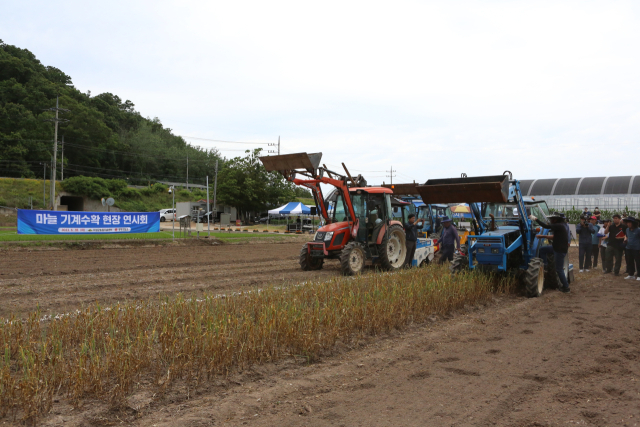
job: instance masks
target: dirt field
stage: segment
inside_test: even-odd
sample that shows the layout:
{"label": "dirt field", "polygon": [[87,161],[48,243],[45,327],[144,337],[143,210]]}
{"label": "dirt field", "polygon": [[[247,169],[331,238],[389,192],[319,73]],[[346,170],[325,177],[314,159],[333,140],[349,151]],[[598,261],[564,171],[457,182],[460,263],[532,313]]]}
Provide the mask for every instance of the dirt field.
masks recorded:
{"label": "dirt field", "polygon": [[[75,409],[60,401],[41,425],[91,426],[96,425],[177,426],[492,426],[527,427],[581,425],[608,426],[640,426],[640,282],[601,274],[600,270],[578,276],[569,296],[556,291],[546,291],[541,298],[503,297],[484,307],[477,307],[398,332],[375,338],[363,338],[353,347],[339,345],[334,354],[310,366],[300,359],[259,366],[212,381],[187,399],[187,391],[177,387],[161,398],[144,391],[130,398],[130,407],[116,412],[100,401]],[[185,248],[177,260],[174,248],[161,247],[75,251],[3,251],[0,285],[2,312],[30,310],[37,301],[46,309],[72,308],[83,302],[141,298],[164,292],[230,291],[276,281],[300,281],[313,277],[329,277],[340,273],[336,262],[313,276],[299,271],[296,259],[300,243],[195,247]],[[572,261],[578,256],[572,247]]]}
{"label": "dirt field", "polygon": [[205,244],[184,246],[160,245],[145,243],[137,244],[109,244],[97,249],[72,250],[8,248],[0,251],[0,317],[5,317],[12,313],[20,315],[35,310],[38,304],[44,314],[66,312],[91,302],[98,301],[105,304],[134,299],[144,299],[161,294],[173,294],[180,292],[191,295],[200,293],[204,291],[222,293],[264,285],[265,283],[298,282],[317,277],[327,277],[339,274],[337,262],[327,263],[327,268],[317,272],[308,273],[300,270],[297,259],[301,246],[308,236],[291,236],[293,243],[277,243],[255,242],[239,245],[213,245]]}

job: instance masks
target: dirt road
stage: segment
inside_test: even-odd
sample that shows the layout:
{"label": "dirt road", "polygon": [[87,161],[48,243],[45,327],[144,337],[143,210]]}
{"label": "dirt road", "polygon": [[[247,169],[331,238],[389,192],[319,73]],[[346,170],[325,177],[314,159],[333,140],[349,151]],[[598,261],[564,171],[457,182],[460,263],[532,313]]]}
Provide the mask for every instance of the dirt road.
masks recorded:
{"label": "dirt road", "polygon": [[179,399],[177,393],[161,403],[153,404],[141,419],[130,421],[139,426],[202,426],[206,425],[293,426],[515,426],[521,427],[583,425],[606,426],[640,426],[640,282],[633,282],[592,271],[573,286],[573,293],[547,292],[539,299],[507,298],[450,319],[436,319],[428,325],[417,326],[395,336],[363,341],[353,349],[342,348],[341,354],[309,366],[292,362],[258,367],[216,385],[189,400]]}
{"label": "dirt road", "polygon": [[31,250],[8,248],[0,252],[0,317],[14,313],[20,315],[35,310],[38,304],[45,314],[64,312],[78,308],[87,303],[98,301],[104,304],[133,299],[144,299],[162,294],[170,295],[180,292],[191,295],[203,292],[225,292],[255,287],[269,283],[305,281],[310,278],[329,277],[339,274],[337,262],[328,262],[326,268],[318,272],[302,272],[297,261],[302,242],[308,237],[300,236],[295,243],[251,243],[239,245],[229,245],[157,246],[150,244],[127,248],[111,245],[106,248],[79,250]]}

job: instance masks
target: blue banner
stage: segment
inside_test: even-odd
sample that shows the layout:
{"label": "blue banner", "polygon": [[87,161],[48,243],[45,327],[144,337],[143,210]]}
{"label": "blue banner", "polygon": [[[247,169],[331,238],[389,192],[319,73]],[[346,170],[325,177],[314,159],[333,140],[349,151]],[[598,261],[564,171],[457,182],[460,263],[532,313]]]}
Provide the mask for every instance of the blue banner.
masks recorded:
{"label": "blue banner", "polygon": [[50,211],[23,210],[19,208],[17,225],[18,234],[100,234],[160,232],[160,212],[148,212],[140,213],[124,212],[110,213],[102,212]]}

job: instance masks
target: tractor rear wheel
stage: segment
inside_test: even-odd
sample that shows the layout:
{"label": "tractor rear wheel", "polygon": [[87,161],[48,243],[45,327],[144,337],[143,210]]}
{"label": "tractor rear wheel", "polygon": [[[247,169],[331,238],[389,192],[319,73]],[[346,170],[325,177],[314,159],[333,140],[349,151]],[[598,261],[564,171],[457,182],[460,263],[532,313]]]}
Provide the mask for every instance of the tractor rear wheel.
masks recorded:
{"label": "tractor rear wheel", "polygon": [[311,257],[306,244],[302,248],[300,252],[299,262],[301,267],[303,271],[320,270],[323,266],[324,258],[316,257]]}
{"label": "tractor rear wheel", "polygon": [[450,264],[449,269],[452,274],[456,274],[463,271],[468,270],[469,266],[469,261],[468,256],[465,255],[455,254]]}
{"label": "tractor rear wheel", "polygon": [[355,242],[349,242],[343,249],[340,256],[341,268],[343,275],[350,276],[360,274],[364,268],[366,257],[365,249],[362,244]]}
{"label": "tractor rear wheel", "polygon": [[407,253],[406,244],[406,235],[402,227],[394,224],[390,226],[383,237],[381,242],[378,246],[379,257],[381,266],[385,269],[390,270],[400,269],[405,263]]}
{"label": "tractor rear wheel", "polygon": [[544,264],[542,258],[531,258],[528,269],[524,272],[523,279],[526,292],[528,297],[539,297],[543,292],[545,280]]}

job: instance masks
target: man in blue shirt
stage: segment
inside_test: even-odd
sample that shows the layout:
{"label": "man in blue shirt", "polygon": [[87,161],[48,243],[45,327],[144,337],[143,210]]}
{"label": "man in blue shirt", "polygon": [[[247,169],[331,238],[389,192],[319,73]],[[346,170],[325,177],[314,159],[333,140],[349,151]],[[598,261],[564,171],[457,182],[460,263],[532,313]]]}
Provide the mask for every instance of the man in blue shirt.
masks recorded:
{"label": "man in blue shirt", "polygon": [[456,249],[460,252],[460,239],[456,227],[451,223],[451,219],[447,216],[444,216],[441,221],[443,226],[442,233],[440,239],[440,252],[441,254],[438,263],[441,264],[447,260],[452,261],[454,253]]}
{"label": "man in blue shirt", "polygon": [[580,219],[580,223],[576,227],[576,233],[579,239],[579,272],[582,273],[586,269],[587,273],[591,267],[591,262],[592,242],[593,236],[597,234],[597,233],[592,224],[588,223],[587,222],[588,217],[584,215]]}

